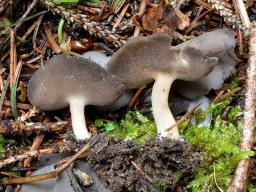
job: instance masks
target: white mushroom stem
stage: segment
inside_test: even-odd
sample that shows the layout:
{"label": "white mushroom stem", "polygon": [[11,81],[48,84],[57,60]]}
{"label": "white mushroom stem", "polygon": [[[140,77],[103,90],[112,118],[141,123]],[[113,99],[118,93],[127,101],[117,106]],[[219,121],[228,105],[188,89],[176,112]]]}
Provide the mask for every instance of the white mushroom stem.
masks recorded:
{"label": "white mushroom stem", "polygon": [[86,126],[86,124],[84,112],[84,108],[86,103],[84,99],[85,98],[77,97],[74,96],[69,98],[70,107],[72,126],[73,130],[77,140],[84,140],[88,138],[90,138],[91,135],[88,130]]}
{"label": "white mushroom stem", "polygon": [[175,124],[176,122],[169,107],[168,103],[168,99],[170,88],[175,78],[169,75],[165,74],[158,74],[156,78],[155,77],[155,82],[153,86],[152,93],[152,105],[153,115],[157,126],[158,134],[162,137],[168,137],[170,138],[179,139],[179,134],[178,129],[179,128],[175,127],[167,133],[165,130]]}

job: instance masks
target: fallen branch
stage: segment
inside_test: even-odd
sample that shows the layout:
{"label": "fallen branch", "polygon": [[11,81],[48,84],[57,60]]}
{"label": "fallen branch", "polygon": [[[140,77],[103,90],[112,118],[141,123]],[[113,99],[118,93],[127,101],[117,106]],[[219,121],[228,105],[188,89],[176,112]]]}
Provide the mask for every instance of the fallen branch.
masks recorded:
{"label": "fallen branch", "polygon": [[19,161],[23,161],[25,159],[32,157],[37,157],[41,155],[49,154],[54,153],[60,153],[68,151],[70,151],[70,148],[64,145],[55,145],[57,146],[53,146],[50,148],[43,149],[32,151],[26,152],[22,154],[14,156],[4,160],[0,161],[0,168],[1,168],[9,164]]}
{"label": "fallen branch", "polygon": [[58,122],[50,123],[39,123],[41,122],[33,123],[27,123],[11,120],[4,120],[0,122],[0,134],[10,135],[14,135],[21,134],[29,135],[33,133],[40,132],[58,132],[58,133],[66,131],[70,129],[70,127],[67,121]]}
{"label": "fallen branch", "polygon": [[[249,46],[249,54],[250,56],[248,62],[249,65],[247,71],[246,87],[245,94],[245,99],[244,120],[243,137],[241,142],[240,149],[242,151],[249,151],[252,149],[253,141],[253,134],[255,123],[254,118],[255,120],[256,97],[256,22],[252,22],[252,30],[250,35]],[[250,159],[246,157],[246,159],[240,161],[235,172],[235,174],[231,184],[228,189],[228,192],[241,192],[246,191],[246,183],[249,170],[250,163]]]}

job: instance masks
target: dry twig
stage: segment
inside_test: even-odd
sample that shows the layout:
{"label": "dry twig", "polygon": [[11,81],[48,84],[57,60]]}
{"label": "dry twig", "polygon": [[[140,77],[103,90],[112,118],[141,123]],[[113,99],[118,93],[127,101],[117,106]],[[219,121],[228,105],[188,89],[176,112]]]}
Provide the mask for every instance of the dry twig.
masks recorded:
{"label": "dry twig", "polygon": [[[17,40],[16,46],[18,46],[22,43],[20,42],[24,42],[26,39],[35,28],[37,25],[37,21],[35,21],[28,29],[24,35],[20,38]],[[8,51],[2,56],[0,61],[3,61],[9,56],[10,52],[11,51]]]}
{"label": "dry twig", "polygon": [[15,82],[15,76],[17,64],[17,53],[16,49],[15,34],[14,30],[11,30],[10,33],[10,40],[11,38],[10,45],[10,84],[11,98],[10,96],[11,101],[11,105],[12,113],[15,118],[19,117],[18,116],[16,105],[16,90],[17,86]]}
{"label": "dry twig", "polygon": [[[30,151],[34,151],[39,149],[39,147],[41,144],[43,140],[44,136],[44,134],[40,133],[37,135],[36,136],[30,149]],[[29,167],[32,159],[33,158],[29,157],[28,158],[24,160],[24,167]],[[33,172],[29,171],[28,170],[28,174],[30,174]]]}
{"label": "dry twig", "polygon": [[117,27],[118,27],[126,13],[130,5],[130,3],[126,4],[128,5],[125,5],[120,14],[112,29],[114,31],[115,31]]}
{"label": "dry twig", "polygon": [[[147,1],[145,0],[141,0],[139,11],[137,15],[140,17],[145,13]],[[136,26],[134,32],[133,37],[135,37],[139,36],[140,32],[140,27],[138,26]]]}
{"label": "dry twig", "polygon": [[1,1],[0,2],[0,14],[2,14],[6,9],[9,5],[10,1],[9,3],[9,0],[3,0]]}
{"label": "dry twig", "polygon": [[[244,120],[243,137],[241,142],[240,149],[242,151],[249,151],[252,149],[253,141],[253,134],[255,123],[254,118],[255,120],[256,97],[256,22],[252,22],[252,29],[250,37],[249,46],[250,47],[249,52],[250,56],[248,62],[249,65],[247,71],[246,87],[245,94],[245,99]],[[235,174],[232,182],[228,189],[228,192],[238,192],[246,191],[246,183],[249,170],[250,163],[250,159],[246,157],[246,159],[240,161],[235,172]]]}
{"label": "dry twig", "polygon": [[0,168],[1,168],[7,165],[18,161],[22,161],[30,157],[37,157],[41,155],[49,154],[54,153],[60,153],[68,151],[70,151],[70,148],[66,146],[62,145],[55,145],[57,146],[53,146],[50,148],[43,149],[32,151],[27,152],[19,155],[13,156],[9,158],[5,159],[1,161],[0,162]]}
{"label": "dry twig", "polygon": [[245,6],[243,0],[235,0],[237,8],[238,9],[241,20],[244,26],[246,26],[246,28],[249,28],[250,26],[250,22]]}
{"label": "dry twig", "polygon": [[23,15],[18,21],[14,29],[14,32],[16,32],[21,25],[22,25],[25,20],[27,16],[31,11],[33,9],[37,2],[37,0],[33,0],[32,2],[28,7],[26,11]]}
{"label": "dry twig", "polygon": [[[32,105],[23,103],[15,103],[17,104],[17,108],[25,110],[28,110],[32,108]],[[4,100],[3,103],[4,106],[6,106],[10,107],[11,106],[11,102],[7,100]],[[7,81],[8,82],[9,82],[8,78]]]}
{"label": "dry twig", "polygon": [[33,40],[32,38],[33,48],[37,47],[36,46],[36,40],[39,28],[42,20],[44,16],[45,15],[41,15],[36,22],[36,26],[33,34]]}
{"label": "dry twig", "polygon": [[[0,111],[2,111],[2,108],[4,104],[5,95],[6,95],[9,85],[10,81],[10,73],[6,81],[5,82],[3,90],[1,94],[0,103]],[[2,118],[1,112],[0,115],[0,122]]]}
{"label": "dry twig", "polygon": [[135,106],[136,104],[136,102],[138,98],[146,87],[144,84],[143,86],[142,86],[137,90],[135,94],[130,101],[127,108],[128,110]]}
{"label": "dry twig", "polygon": [[49,123],[39,123],[41,122],[35,123],[28,123],[11,120],[0,121],[0,134],[4,134],[7,135],[12,134],[10,135],[22,134],[29,135],[36,132],[59,132],[57,133],[63,132],[71,128],[68,126],[68,122],[64,121],[63,122]]}
{"label": "dry twig", "polygon": [[229,9],[225,7],[224,1],[218,0],[208,0],[209,4],[211,4],[212,7],[215,8],[224,19],[224,20],[233,25],[233,27],[235,27],[244,31],[244,32],[247,36],[249,32],[249,27],[248,29],[247,25],[243,25],[243,24],[237,16],[233,14],[232,10]]}
{"label": "dry twig", "polygon": [[144,177],[149,181],[152,183],[154,183],[153,179],[144,172],[139,166],[140,165],[138,165],[133,161],[131,161],[132,164],[137,171]]}
{"label": "dry twig", "polygon": [[77,9],[66,8],[65,6],[57,5],[51,0],[40,0],[40,3],[44,6],[51,10],[54,14],[60,14],[68,21],[77,25],[80,25],[92,35],[102,39],[109,43],[113,44],[116,47],[121,47],[126,41],[127,37],[123,37],[119,35],[116,33],[112,33],[110,28],[107,26],[101,25],[99,22],[91,20],[87,15],[80,14]]}
{"label": "dry twig", "polygon": [[16,184],[29,183],[37,181],[42,180],[53,178],[57,176],[73,163],[73,162],[88,150],[98,141],[99,137],[98,135],[83,147],[74,155],[70,158],[68,158],[66,162],[54,171],[52,172],[40,175],[24,177],[16,178],[5,179],[3,180],[3,184]]}
{"label": "dry twig", "polygon": [[15,33],[12,29],[10,32],[10,40],[11,38],[10,43],[10,85],[13,85],[14,83],[14,74],[16,66],[16,48],[15,37]]}
{"label": "dry twig", "polygon": [[61,49],[55,40],[55,39],[52,33],[50,28],[46,27],[44,28],[45,30],[45,32],[50,46],[54,53],[58,54],[61,53]]}
{"label": "dry twig", "polygon": [[216,103],[217,103],[224,100],[225,99],[232,96],[236,93],[240,91],[241,89],[241,87],[238,87],[224,94],[220,95],[215,98],[213,102]]}
{"label": "dry twig", "polygon": [[12,173],[1,171],[0,174],[7,176],[12,177],[18,178],[19,176]]}
{"label": "dry twig", "polygon": [[203,102],[199,102],[196,106],[195,104],[195,107],[190,111],[180,118],[175,124],[170,127],[164,130],[167,132],[171,131],[172,129],[176,127],[182,122],[192,115],[198,108],[202,103]]}

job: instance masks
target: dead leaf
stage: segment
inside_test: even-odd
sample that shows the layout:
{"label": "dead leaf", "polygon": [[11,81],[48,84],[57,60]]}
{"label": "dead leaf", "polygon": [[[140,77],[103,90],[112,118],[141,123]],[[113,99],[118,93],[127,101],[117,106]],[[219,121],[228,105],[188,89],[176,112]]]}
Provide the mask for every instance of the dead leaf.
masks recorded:
{"label": "dead leaf", "polygon": [[176,9],[170,5],[166,6],[164,2],[162,1],[158,5],[152,4],[148,4],[149,7],[146,10],[145,14],[141,16],[137,15],[133,17],[133,21],[136,25],[140,27],[142,31],[146,31],[151,33],[154,32],[162,32],[170,34],[170,30],[171,31],[179,29],[182,30],[187,27],[189,26],[190,20],[187,14],[183,14],[180,10]]}
{"label": "dead leaf", "polygon": [[178,17],[178,29],[183,30],[187,27],[188,27],[190,23],[190,19],[189,19],[188,15],[183,14],[179,9],[175,9],[176,16]]}
{"label": "dead leaf", "polygon": [[162,27],[160,26],[163,25],[163,19],[164,13],[163,15],[164,10],[162,5],[160,2],[159,6],[151,8],[148,8],[144,15],[142,17],[142,25],[144,30],[148,31],[152,31],[156,28]]}

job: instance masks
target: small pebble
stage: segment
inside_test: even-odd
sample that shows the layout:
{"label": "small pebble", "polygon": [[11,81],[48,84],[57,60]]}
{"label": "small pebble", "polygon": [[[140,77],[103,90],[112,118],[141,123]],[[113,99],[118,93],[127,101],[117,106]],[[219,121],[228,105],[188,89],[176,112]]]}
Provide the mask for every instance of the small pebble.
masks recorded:
{"label": "small pebble", "polygon": [[73,171],[74,174],[76,178],[77,178],[79,183],[84,186],[89,186],[93,184],[93,180],[91,176],[84,172],[74,168]]}

